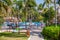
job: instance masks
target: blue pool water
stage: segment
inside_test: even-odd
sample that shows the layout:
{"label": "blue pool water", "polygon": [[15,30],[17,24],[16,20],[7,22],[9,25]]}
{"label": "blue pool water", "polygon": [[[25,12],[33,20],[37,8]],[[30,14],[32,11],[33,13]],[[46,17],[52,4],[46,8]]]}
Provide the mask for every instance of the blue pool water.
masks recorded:
{"label": "blue pool water", "polygon": [[[23,28],[25,28],[27,25],[27,27],[32,26],[38,26],[38,27],[42,25],[42,23],[40,22],[31,22],[33,23],[27,22],[19,22],[17,23],[18,27]],[[15,27],[17,25],[15,23],[11,22],[3,22],[5,23],[2,25],[7,26]]]}

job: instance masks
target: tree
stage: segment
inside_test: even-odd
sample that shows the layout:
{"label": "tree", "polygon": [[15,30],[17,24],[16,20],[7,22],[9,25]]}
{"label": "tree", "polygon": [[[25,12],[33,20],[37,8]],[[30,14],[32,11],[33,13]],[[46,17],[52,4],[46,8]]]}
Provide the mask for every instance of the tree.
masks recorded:
{"label": "tree", "polygon": [[39,4],[38,9],[39,10],[43,10],[44,7],[43,4]]}
{"label": "tree", "polygon": [[[31,17],[32,18],[34,16],[31,14],[34,14],[34,10],[36,6],[36,4],[35,0],[17,0],[19,1],[15,0],[16,8],[16,10],[20,10],[16,12],[18,13],[16,13],[18,16],[17,17],[21,18],[23,22],[29,21],[28,20],[30,19],[27,19]],[[27,30],[27,25],[26,28]],[[32,19],[30,20],[32,21]],[[18,14],[19,14],[20,15],[18,15]],[[26,24],[27,23],[25,23],[25,24]]]}
{"label": "tree", "polygon": [[51,0],[44,0],[44,4],[46,4],[49,9],[49,5],[51,2]]}
{"label": "tree", "polygon": [[60,6],[60,0],[59,0],[57,2]]}
{"label": "tree", "polygon": [[[51,0],[44,0],[44,2],[47,6],[49,10],[49,4],[51,4]],[[47,19],[47,25],[49,25],[49,21]],[[49,13],[49,15],[50,15],[50,14]],[[50,19],[50,16],[49,17]]]}
{"label": "tree", "polygon": [[1,3],[1,7],[3,7],[5,11],[4,12],[5,16],[11,16],[13,11],[12,5],[12,1],[10,0],[1,0],[0,3]]}
{"label": "tree", "polygon": [[0,15],[0,27],[2,25],[4,21],[3,16],[4,15]]}
{"label": "tree", "polygon": [[6,8],[4,8],[8,6],[4,5],[5,4],[1,1],[3,0],[0,0],[0,24],[3,24],[4,20],[3,18],[7,15],[5,15],[6,13]]}
{"label": "tree", "polygon": [[6,7],[8,15],[9,16],[11,16],[12,12],[12,1],[10,0],[3,0],[4,4],[7,5],[7,9]]}
{"label": "tree", "polygon": [[21,11],[19,12],[24,15],[19,15],[22,16],[21,19],[22,17],[26,19],[25,21],[28,21],[28,18],[27,18],[29,14],[32,14],[30,11],[34,12],[32,10],[36,7],[36,3],[35,0],[17,0],[19,1],[15,1],[15,2],[18,7],[17,9]]}
{"label": "tree", "polygon": [[38,9],[39,14],[38,19],[38,20],[43,21],[43,15],[42,17],[44,7],[43,4],[39,4]]}
{"label": "tree", "polygon": [[57,16],[56,5],[56,0],[54,0],[54,4],[55,12],[55,22],[56,20],[55,25],[57,28]]}
{"label": "tree", "polygon": [[[53,7],[48,8],[50,9],[49,11],[47,7],[46,9],[45,7],[43,15],[44,16],[44,20],[46,23],[48,20],[50,25],[50,21],[53,20],[54,16],[55,18],[55,9],[54,11]],[[50,18],[49,19],[49,17],[50,17]]]}
{"label": "tree", "polygon": [[57,18],[58,24],[60,21],[60,15],[59,17],[60,14],[60,0],[57,0],[57,3],[59,6],[57,9],[57,16],[58,14]]}
{"label": "tree", "polygon": [[57,8],[56,4],[58,3],[59,5],[59,0],[53,0],[52,3],[53,1],[55,12],[55,25],[57,28],[57,20],[58,22],[57,17],[58,19],[57,15],[57,11],[56,6]]}

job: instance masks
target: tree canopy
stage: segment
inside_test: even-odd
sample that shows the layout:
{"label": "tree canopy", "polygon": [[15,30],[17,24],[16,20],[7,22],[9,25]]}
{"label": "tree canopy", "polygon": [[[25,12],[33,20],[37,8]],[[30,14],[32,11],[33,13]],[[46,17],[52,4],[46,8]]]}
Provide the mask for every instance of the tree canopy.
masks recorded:
{"label": "tree canopy", "polygon": [[[55,11],[53,7],[49,6],[51,2],[51,0],[44,0],[44,3],[42,5],[41,3],[38,5],[35,0],[0,0],[0,16],[2,17],[6,17],[11,16],[12,17],[16,17],[20,20],[21,18],[22,22],[23,22],[31,20],[31,21],[36,22],[36,21],[40,22],[41,20],[46,21],[44,20],[48,21],[46,20],[52,20],[55,16]],[[45,7],[46,6],[47,6],[48,4],[49,8]],[[59,1],[60,0],[58,0],[58,4],[60,4]],[[42,12],[41,13],[41,11],[42,11]]]}

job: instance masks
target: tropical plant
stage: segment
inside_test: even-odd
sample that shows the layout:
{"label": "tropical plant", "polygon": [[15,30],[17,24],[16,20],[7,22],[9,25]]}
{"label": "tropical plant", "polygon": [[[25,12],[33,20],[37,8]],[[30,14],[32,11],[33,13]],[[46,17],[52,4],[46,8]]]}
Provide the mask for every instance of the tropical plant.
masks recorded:
{"label": "tropical plant", "polygon": [[44,0],[44,4],[46,4],[49,9],[49,4],[51,4],[51,0]]}
{"label": "tropical plant", "polygon": [[55,24],[57,28],[57,16],[56,5],[56,0],[54,0],[54,4],[55,12],[55,22],[56,20]]}
{"label": "tropical plant", "polygon": [[[44,11],[42,15],[43,15],[44,19],[45,22],[49,21],[50,24],[51,19],[52,21],[55,16],[55,11],[52,6],[51,8],[50,6],[49,10],[50,9],[49,11],[48,8],[47,8],[44,9],[43,11]],[[50,17],[50,18],[49,19],[49,17]]]}
{"label": "tropical plant", "polygon": [[42,10],[44,6],[42,5],[44,4],[39,4],[38,9],[38,10]]}
{"label": "tropical plant", "polygon": [[[20,17],[21,16],[23,16],[20,18],[24,17],[26,20],[24,21],[27,21],[29,19],[27,18],[30,13],[31,15],[31,12],[30,11],[33,10],[34,7],[36,7],[36,3],[35,0],[17,0],[19,1],[15,1],[15,2],[18,7],[17,9],[21,11]],[[21,15],[22,13],[24,15]],[[33,12],[34,11],[32,11],[32,12]]]}
{"label": "tropical plant", "polygon": [[[49,11],[49,5],[51,4],[51,0],[44,0],[44,2],[47,6]],[[49,25],[49,21],[47,19],[47,25]],[[47,17],[50,18],[50,17],[51,16]],[[49,15],[50,15],[50,14],[49,13]]]}

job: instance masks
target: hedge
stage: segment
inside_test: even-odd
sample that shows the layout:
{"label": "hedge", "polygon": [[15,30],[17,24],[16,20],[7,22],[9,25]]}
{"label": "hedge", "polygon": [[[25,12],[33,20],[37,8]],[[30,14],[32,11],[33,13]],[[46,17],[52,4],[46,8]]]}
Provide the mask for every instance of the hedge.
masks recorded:
{"label": "hedge", "polygon": [[52,40],[59,40],[60,36],[60,27],[45,27],[42,32],[43,36],[46,38],[48,38]]}

